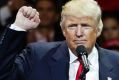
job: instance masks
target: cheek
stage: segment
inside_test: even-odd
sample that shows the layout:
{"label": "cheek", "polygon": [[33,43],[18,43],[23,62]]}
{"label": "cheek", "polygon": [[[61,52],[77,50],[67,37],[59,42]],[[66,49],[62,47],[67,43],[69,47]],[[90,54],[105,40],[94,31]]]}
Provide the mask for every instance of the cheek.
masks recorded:
{"label": "cheek", "polygon": [[116,31],[112,33],[113,38],[119,38],[119,32],[116,32]]}
{"label": "cheek", "polygon": [[74,32],[75,31],[64,28],[63,33],[66,39],[70,39],[69,40],[73,38],[74,34]]}
{"label": "cheek", "polygon": [[75,51],[75,50],[77,46],[74,42],[73,40],[75,39],[75,31],[71,30],[67,30],[65,33],[65,37],[69,48],[73,51]]}
{"label": "cheek", "polygon": [[67,42],[71,44],[72,44],[75,37],[75,32],[73,30],[65,29],[63,32],[63,33],[65,37]]}
{"label": "cheek", "polygon": [[117,30],[112,32],[117,35],[119,34],[119,31],[118,32]]}
{"label": "cheek", "polygon": [[70,39],[68,40],[73,40],[75,35],[75,31],[73,30],[71,30],[67,29],[66,32],[66,38]]}
{"label": "cheek", "polygon": [[97,31],[93,30],[90,30],[85,32],[87,34],[85,34],[88,41],[88,44],[92,44],[95,43],[97,36]]}

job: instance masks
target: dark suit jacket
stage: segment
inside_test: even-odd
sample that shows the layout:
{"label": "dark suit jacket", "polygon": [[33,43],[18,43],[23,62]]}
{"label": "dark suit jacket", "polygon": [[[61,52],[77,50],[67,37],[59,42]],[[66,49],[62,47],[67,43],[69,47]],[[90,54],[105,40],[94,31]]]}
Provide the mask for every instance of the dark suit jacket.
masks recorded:
{"label": "dark suit jacket", "polygon": [[[25,37],[26,33],[24,32],[20,32],[12,30],[11,30],[8,28],[5,32],[0,39],[0,80],[68,80],[69,68],[69,55],[68,48],[65,42],[66,41],[60,42],[42,43],[35,43],[29,44],[20,54],[20,52],[23,48],[23,44],[21,44],[25,41]],[[113,80],[119,80],[119,53],[103,49],[97,46],[97,47],[99,54],[99,80],[107,80],[107,77],[111,77],[112,79]]]}

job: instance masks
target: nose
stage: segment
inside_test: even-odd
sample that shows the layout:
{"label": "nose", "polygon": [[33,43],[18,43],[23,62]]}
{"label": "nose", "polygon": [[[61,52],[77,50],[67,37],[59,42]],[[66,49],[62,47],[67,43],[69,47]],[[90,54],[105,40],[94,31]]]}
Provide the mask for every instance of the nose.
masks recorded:
{"label": "nose", "polygon": [[81,26],[82,25],[78,25],[75,33],[77,37],[82,37],[83,35],[83,30]]}

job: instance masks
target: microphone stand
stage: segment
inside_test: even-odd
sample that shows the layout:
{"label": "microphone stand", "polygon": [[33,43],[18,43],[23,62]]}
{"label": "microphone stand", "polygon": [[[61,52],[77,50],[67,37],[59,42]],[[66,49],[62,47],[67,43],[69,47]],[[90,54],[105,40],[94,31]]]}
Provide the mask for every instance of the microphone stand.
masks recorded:
{"label": "microphone stand", "polygon": [[79,75],[79,80],[85,80],[86,76],[86,74],[89,70],[90,69],[89,64],[89,62],[87,58],[88,56],[88,54],[86,50],[85,46],[81,45],[82,46],[78,46],[76,49],[77,55],[78,53],[78,58],[81,59],[81,62],[83,66],[83,70],[80,76]]}
{"label": "microphone stand", "polygon": [[86,76],[86,74],[89,70],[89,65],[85,65],[85,67],[83,63],[83,70],[80,76],[79,75],[79,80],[85,80]]}

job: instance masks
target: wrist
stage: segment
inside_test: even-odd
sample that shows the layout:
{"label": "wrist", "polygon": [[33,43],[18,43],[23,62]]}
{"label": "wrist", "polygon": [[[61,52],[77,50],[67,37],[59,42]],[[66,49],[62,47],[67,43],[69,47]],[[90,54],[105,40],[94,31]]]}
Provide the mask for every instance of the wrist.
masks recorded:
{"label": "wrist", "polygon": [[26,31],[26,30],[20,27],[14,23],[12,25],[11,23],[10,29],[12,29],[18,31]]}

